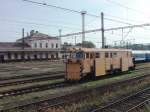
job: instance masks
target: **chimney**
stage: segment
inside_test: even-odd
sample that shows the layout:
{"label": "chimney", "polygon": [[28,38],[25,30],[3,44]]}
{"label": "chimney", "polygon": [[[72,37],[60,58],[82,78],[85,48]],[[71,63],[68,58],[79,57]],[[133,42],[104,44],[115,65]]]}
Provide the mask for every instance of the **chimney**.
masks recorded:
{"label": "chimney", "polygon": [[27,37],[29,37],[29,33],[27,31]]}
{"label": "chimney", "polygon": [[37,31],[34,33],[38,33],[38,31]]}
{"label": "chimney", "polygon": [[30,32],[30,36],[33,36],[35,32],[36,31],[32,30]]}

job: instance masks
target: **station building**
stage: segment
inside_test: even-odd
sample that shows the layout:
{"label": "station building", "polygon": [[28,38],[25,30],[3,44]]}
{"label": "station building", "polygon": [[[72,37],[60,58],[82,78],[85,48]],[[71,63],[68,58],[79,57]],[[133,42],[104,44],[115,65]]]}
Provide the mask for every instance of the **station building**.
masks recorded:
{"label": "station building", "polygon": [[47,59],[52,60],[61,58],[61,40],[58,38],[53,37],[42,33],[40,33],[37,31],[32,30],[29,35],[28,34],[25,38],[21,38],[17,40],[15,41],[17,42],[0,42],[0,62],[10,61],[14,61],[31,60],[43,60]]}

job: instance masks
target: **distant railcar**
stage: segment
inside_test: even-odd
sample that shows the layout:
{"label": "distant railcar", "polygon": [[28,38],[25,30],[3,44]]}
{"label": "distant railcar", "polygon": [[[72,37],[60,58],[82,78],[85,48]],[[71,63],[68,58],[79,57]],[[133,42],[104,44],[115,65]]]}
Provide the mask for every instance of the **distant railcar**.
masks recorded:
{"label": "distant railcar", "polygon": [[70,49],[70,57],[71,58],[67,59],[66,66],[66,74],[65,79],[70,81],[77,81],[82,79],[86,77],[87,76],[96,77],[104,75],[109,74],[116,72],[122,72],[127,71],[130,69],[134,68],[133,58],[132,56],[132,52],[131,50],[121,49],[104,49],[86,48],[72,48],[74,49]]}
{"label": "distant railcar", "polygon": [[149,54],[146,54],[146,51],[136,50],[134,51],[132,51],[135,62],[144,62],[148,59],[150,58]]}
{"label": "distant railcar", "polygon": [[146,62],[150,62],[150,51],[146,51]]}

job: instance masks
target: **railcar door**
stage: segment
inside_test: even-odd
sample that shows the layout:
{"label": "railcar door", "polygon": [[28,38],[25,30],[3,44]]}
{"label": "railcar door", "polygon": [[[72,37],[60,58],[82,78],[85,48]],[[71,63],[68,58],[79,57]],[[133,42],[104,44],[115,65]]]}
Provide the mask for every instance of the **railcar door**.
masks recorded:
{"label": "railcar door", "polygon": [[124,73],[124,71],[128,71],[129,67],[128,66],[128,58],[121,58],[121,69]]}
{"label": "railcar door", "polygon": [[95,63],[94,61],[95,67],[95,76],[99,76],[107,74],[106,73],[106,67],[105,62],[105,58],[99,58],[95,59]]}

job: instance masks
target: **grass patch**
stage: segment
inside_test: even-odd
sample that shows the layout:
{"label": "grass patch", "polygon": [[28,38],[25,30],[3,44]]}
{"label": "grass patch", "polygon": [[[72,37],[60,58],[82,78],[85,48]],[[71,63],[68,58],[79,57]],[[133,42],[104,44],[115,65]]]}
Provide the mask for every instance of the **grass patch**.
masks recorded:
{"label": "grass patch", "polygon": [[[102,107],[100,106],[104,105],[104,103],[112,101],[115,99],[117,99],[117,98],[127,94],[132,94],[132,93],[141,89],[150,84],[150,83],[147,79],[147,81],[134,85],[125,87],[117,90],[118,91],[108,91],[102,95],[99,94],[99,92],[90,93],[87,97],[86,100],[80,101],[79,103],[75,103],[68,106],[65,106],[64,108],[65,112],[89,112],[98,107]],[[149,110],[150,108],[147,107],[144,112],[150,112]]]}

